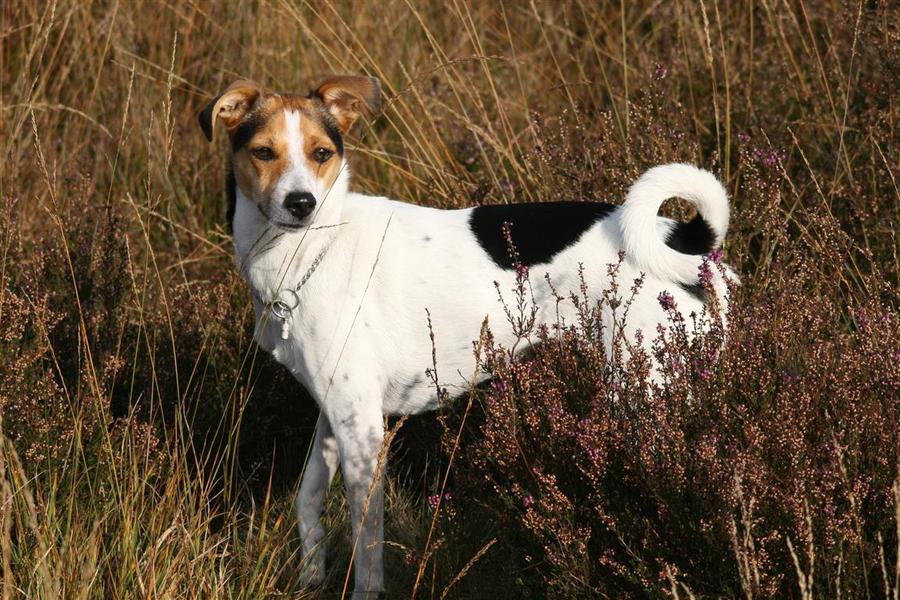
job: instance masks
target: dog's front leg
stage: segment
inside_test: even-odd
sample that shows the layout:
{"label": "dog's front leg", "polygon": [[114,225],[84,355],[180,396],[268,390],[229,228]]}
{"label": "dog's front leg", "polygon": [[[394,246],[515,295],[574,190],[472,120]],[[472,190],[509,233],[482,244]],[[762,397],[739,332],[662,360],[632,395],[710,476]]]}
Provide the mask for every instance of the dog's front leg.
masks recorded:
{"label": "dog's front leg", "polygon": [[353,600],[368,600],[377,598],[384,589],[382,557],[383,543],[383,495],[381,477],[384,471],[385,452],[383,447],[384,437],[382,410],[379,402],[367,402],[360,397],[347,398],[345,402],[334,402],[329,412],[341,459],[341,467],[351,512],[354,578]]}
{"label": "dog's front leg", "polygon": [[335,474],[339,459],[337,444],[328,420],[324,413],[320,413],[316,428],[314,440],[304,472],[299,492],[295,503],[299,532],[301,536],[303,555],[301,579],[307,586],[318,585],[323,581],[325,573],[325,549],[321,547],[324,530],[321,520],[324,496]]}

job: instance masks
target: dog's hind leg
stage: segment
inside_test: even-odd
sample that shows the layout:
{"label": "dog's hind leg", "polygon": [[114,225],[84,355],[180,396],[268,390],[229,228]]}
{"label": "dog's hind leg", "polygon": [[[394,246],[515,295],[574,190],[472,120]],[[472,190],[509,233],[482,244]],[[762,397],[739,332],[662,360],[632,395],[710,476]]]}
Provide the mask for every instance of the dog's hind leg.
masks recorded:
{"label": "dog's hind leg", "polygon": [[341,468],[351,512],[354,578],[353,600],[366,600],[378,598],[383,590],[383,499],[382,478],[386,456],[383,446],[384,440],[383,418],[380,402],[368,402],[358,395],[326,403],[341,456]]}
{"label": "dog's hind leg", "polygon": [[337,444],[330,425],[324,413],[320,413],[312,446],[295,504],[299,530],[302,542],[303,557],[301,579],[307,586],[319,585],[324,580],[325,570],[325,549],[320,546],[325,533],[321,520],[324,496],[335,474],[339,460]]}

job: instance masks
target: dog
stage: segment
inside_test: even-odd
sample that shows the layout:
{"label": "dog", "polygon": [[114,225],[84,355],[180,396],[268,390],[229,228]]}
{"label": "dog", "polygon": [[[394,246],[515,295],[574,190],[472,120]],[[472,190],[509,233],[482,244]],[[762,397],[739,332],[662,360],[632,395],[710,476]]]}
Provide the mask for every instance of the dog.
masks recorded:
{"label": "dog", "polygon": [[[345,136],[359,117],[373,115],[381,103],[380,82],[372,77],[331,76],[306,95],[271,93],[250,81],[236,81],[199,113],[200,125],[210,142],[216,129],[223,125],[229,137],[227,194],[237,265],[252,291],[257,342],[301,382],[319,405],[320,417],[295,505],[303,553],[302,578],[310,585],[321,583],[325,574],[322,515],[324,495],[340,465],[351,512],[355,600],[378,596],[383,590],[383,497],[380,473],[385,416],[413,414],[438,408],[439,393],[425,373],[435,357],[449,395],[470,390],[474,342],[486,317],[496,340],[510,347],[515,341],[496,291],[513,289],[522,265],[541,275],[530,280],[539,323],[576,322],[575,304],[558,300],[550,285],[564,296],[585,286],[597,295],[609,285],[607,268],[624,250],[619,277],[644,277],[643,287],[630,309],[625,333],[630,341],[638,330],[651,332],[668,320],[661,293],[684,312],[701,312],[707,304],[698,276],[705,255],[720,248],[728,229],[729,205],[725,189],[711,173],[683,163],[652,167],[633,184],[621,206],[580,201],[486,206],[444,211],[350,191]],[[672,196],[690,201],[698,215],[686,224],[657,216],[661,203]],[[727,290],[724,274],[716,272],[711,287],[725,306]]]}

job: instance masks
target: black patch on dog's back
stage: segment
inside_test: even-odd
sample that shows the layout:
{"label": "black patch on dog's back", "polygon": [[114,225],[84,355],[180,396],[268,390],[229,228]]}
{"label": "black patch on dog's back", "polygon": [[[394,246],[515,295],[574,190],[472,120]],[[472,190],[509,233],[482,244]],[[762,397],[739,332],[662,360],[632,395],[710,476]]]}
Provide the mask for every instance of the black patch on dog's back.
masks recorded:
{"label": "black patch on dog's back", "polygon": [[[681,253],[693,255],[699,255],[706,254],[715,249],[715,235],[712,229],[699,213],[690,222],[677,222],[670,232],[666,237],[665,243],[671,248]],[[683,290],[704,304],[708,301],[707,291],[699,281],[692,284],[679,284]]]}
{"label": "black patch on dog's back", "polygon": [[503,224],[509,221],[512,241],[522,264],[528,266],[550,262],[555,255],[575,243],[588,228],[614,211],[615,206],[603,203],[566,201],[562,202],[479,206],[472,211],[469,222],[470,228],[481,246],[497,265],[505,269],[514,269],[507,242],[503,234]]}
{"label": "black patch on dog's back", "polygon": [[677,222],[665,239],[665,243],[671,248],[681,253],[695,255],[708,253],[715,249],[715,235],[711,227],[698,213],[690,222]]}

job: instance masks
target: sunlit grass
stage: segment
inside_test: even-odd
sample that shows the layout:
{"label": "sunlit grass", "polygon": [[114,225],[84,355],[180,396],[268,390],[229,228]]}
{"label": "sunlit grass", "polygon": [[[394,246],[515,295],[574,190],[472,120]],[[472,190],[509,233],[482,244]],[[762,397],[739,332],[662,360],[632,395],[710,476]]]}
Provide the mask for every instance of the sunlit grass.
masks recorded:
{"label": "sunlit grass", "polygon": [[[739,271],[747,304],[767,312],[762,329],[774,339],[769,363],[727,367],[723,387],[741,394],[739,377],[753,373],[762,392],[779,398],[788,374],[814,383],[816,374],[833,375],[823,391],[863,375],[875,383],[855,397],[848,391],[851,426],[813,402],[808,413],[831,434],[806,445],[810,452],[839,447],[840,468],[818,474],[834,484],[785,530],[764,489],[721,508],[721,521],[688,523],[684,530],[734,534],[718,575],[690,568],[698,563],[687,549],[663,573],[649,569],[670,560],[663,548],[634,549],[624,535],[651,538],[657,522],[623,534],[608,545],[627,574],[595,563],[585,568],[596,579],[570,593],[691,597],[702,580],[707,594],[744,597],[897,597],[897,340],[899,222],[896,10],[887,3],[568,2],[5,2],[0,9],[0,552],[4,598],[210,597],[340,597],[352,549],[340,481],[327,497],[329,576],[323,589],[303,591],[292,504],[317,410],[303,391],[253,344],[249,298],[231,260],[231,241],[224,220],[222,147],[207,144],[194,115],[234,78],[251,77],[270,89],[305,92],[328,72],[376,74],[386,93],[385,112],[359,129],[349,144],[355,189],[431,206],[583,198],[620,202],[634,177],[657,162],[689,161],[716,171],[732,195],[733,213],[725,259]],[[493,474],[461,462],[448,439],[489,459],[493,438],[482,428],[479,400],[468,427],[458,437],[456,418],[444,418],[444,448],[439,431],[399,443],[409,450],[388,467],[386,550],[389,597],[543,597],[558,588],[554,552],[569,560],[561,544],[551,552],[530,531],[520,506],[505,505],[504,487],[521,483],[514,456]],[[427,500],[453,486],[455,513],[434,515]],[[558,388],[573,390],[590,379],[576,369],[556,371]],[[777,460],[760,461],[787,484],[798,474]],[[846,348],[884,356],[883,365],[858,364]],[[853,414],[877,396],[885,414]],[[858,440],[853,432],[881,430],[882,438]],[[710,431],[730,422],[709,416]]]}

